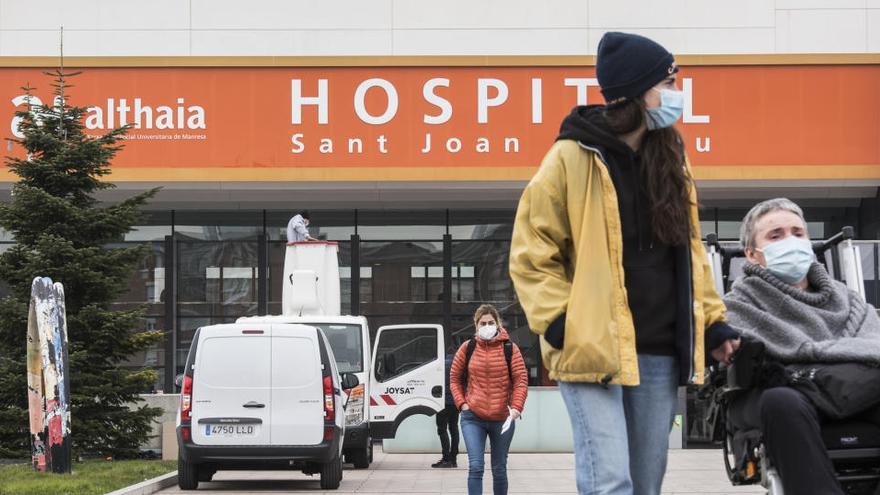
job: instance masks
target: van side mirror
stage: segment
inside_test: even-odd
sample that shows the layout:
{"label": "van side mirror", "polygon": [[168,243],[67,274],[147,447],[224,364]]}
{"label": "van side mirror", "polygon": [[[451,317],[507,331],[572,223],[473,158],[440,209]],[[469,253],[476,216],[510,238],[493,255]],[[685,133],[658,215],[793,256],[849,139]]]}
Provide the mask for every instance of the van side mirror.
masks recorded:
{"label": "van side mirror", "polygon": [[184,375],[182,374],[178,374],[175,379],[175,386],[176,388],[180,388],[182,387]]}
{"label": "van side mirror", "polygon": [[341,387],[345,390],[349,390],[354,388],[359,385],[359,380],[357,376],[351,373],[343,373],[341,377]]}

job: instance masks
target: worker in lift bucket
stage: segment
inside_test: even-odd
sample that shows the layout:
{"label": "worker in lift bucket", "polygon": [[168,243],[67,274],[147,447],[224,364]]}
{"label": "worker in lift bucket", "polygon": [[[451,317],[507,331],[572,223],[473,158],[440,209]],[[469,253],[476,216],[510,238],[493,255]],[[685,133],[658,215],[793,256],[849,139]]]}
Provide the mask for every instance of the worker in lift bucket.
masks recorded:
{"label": "worker in lift bucket", "polygon": [[308,210],[301,210],[291,218],[287,226],[287,237],[288,243],[307,241],[313,241],[317,240],[309,235],[308,227],[310,214]]}

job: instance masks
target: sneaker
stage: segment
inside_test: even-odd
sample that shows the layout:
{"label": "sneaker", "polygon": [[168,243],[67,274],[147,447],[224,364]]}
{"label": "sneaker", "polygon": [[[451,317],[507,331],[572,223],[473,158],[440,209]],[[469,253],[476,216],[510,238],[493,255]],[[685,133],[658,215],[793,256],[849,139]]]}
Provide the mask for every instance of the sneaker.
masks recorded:
{"label": "sneaker", "polygon": [[452,460],[446,460],[448,461],[444,461],[437,466],[439,468],[457,468],[457,464],[456,461]]}
{"label": "sneaker", "polygon": [[432,464],[431,467],[434,468],[442,468],[447,467],[444,465],[448,462],[444,459],[442,459],[437,462]]}

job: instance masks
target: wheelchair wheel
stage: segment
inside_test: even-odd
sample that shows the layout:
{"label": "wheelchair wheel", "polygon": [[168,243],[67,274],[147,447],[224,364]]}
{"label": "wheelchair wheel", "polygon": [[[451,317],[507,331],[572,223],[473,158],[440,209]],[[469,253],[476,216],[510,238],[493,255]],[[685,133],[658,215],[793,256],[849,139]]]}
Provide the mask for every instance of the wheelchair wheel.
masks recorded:
{"label": "wheelchair wheel", "polygon": [[725,470],[729,480],[734,485],[753,484],[757,482],[755,479],[755,473],[746,473],[737,469],[738,462],[737,461],[734,446],[733,448],[734,434],[727,430],[726,422],[722,418],[719,422],[721,423],[720,427],[724,434],[724,439],[722,442],[722,451]]}
{"label": "wheelchair wheel", "polygon": [[733,445],[734,441],[734,435],[725,429],[725,436],[722,445],[722,450],[726,474],[731,483],[736,486],[757,484],[762,482],[763,465],[761,458],[757,451],[752,451],[750,447],[745,451],[743,459],[737,459],[736,454],[736,450]]}
{"label": "wheelchair wheel", "polygon": [[781,479],[778,473],[775,468],[769,467],[766,472],[766,483],[765,488],[767,488],[769,495],[784,495]]}
{"label": "wheelchair wheel", "polygon": [[732,483],[736,484],[735,478],[737,478],[738,474],[735,468],[736,461],[734,457],[732,444],[733,440],[733,435],[729,432],[726,431],[726,425],[721,425],[725,432],[724,440],[722,443],[722,450],[726,474]]}

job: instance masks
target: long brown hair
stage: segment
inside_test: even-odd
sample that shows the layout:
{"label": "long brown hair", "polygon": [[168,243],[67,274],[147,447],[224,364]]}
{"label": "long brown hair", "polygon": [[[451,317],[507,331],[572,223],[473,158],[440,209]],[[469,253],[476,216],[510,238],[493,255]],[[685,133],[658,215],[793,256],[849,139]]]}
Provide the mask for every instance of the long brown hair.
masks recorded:
{"label": "long brown hair", "polygon": [[[653,234],[657,240],[672,246],[686,245],[689,239],[690,220],[689,209],[691,205],[690,190],[692,179],[685,166],[684,142],[676,127],[667,127],[646,132],[639,151],[642,157],[641,178],[646,190],[650,205],[651,223]],[[611,130],[618,135],[628,134],[638,129],[646,119],[646,107],[643,96],[605,110],[605,116]]]}

